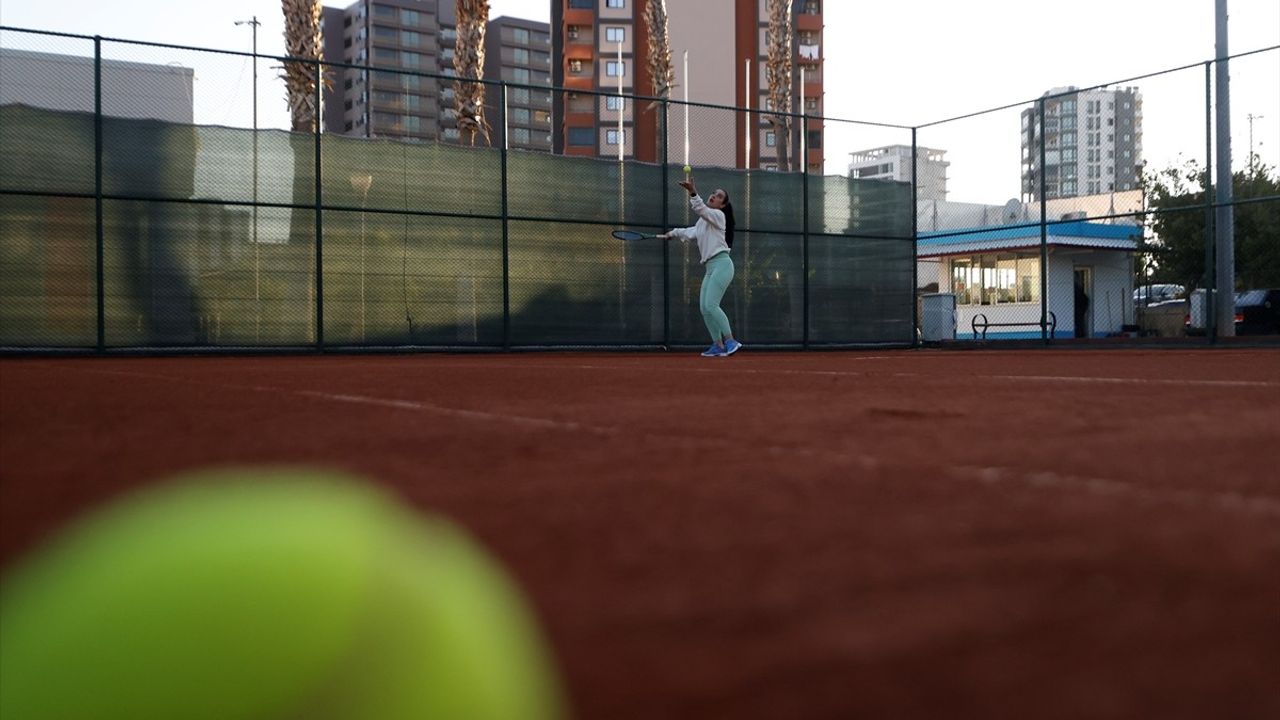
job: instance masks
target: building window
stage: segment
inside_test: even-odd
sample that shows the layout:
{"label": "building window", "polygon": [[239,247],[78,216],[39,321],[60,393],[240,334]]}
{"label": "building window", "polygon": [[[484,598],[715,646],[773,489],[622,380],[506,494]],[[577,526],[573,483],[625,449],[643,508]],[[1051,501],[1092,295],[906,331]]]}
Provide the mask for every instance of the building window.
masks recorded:
{"label": "building window", "polygon": [[573,9],[594,9],[595,0],[569,0],[569,7]]}
{"label": "building window", "polygon": [[530,76],[530,71],[526,68],[514,68],[512,72],[514,82],[529,84]]}
{"label": "building window", "polygon": [[531,113],[528,108],[515,108],[511,110],[512,120],[514,123],[526,125],[530,124]]}
{"label": "building window", "polygon": [[612,43],[620,43],[625,42],[625,28],[621,27],[606,27],[606,41]]}
{"label": "building window", "polygon": [[420,14],[418,11],[401,8],[400,13],[400,21],[402,25],[413,27],[418,26],[421,20]]}
{"label": "building window", "polygon": [[460,139],[460,132],[458,128],[445,128],[442,133],[444,138],[447,140],[455,141]]}
{"label": "building window", "polygon": [[579,59],[570,59],[568,65],[568,69],[571,74],[583,74],[583,62]]}
{"label": "building window", "polygon": [[526,104],[530,102],[530,90],[527,88],[513,88],[509,90],[510,96],[510,100],[513,102]]}
{"label": "building window", "polygon": [[612,111],[620,111],[625,110],[625,98],[618,96],[606,96],[606,109]]}
{"label": "building window", "polygon": [[527,45],[529,44],[530,36],[529,30],[525,28],[513,28],[512,33],[513,41],[519,44]]}
{"label": "building window", "polygon": [[1015,257],[995,255],[983,255],[976,257],[952,259],[951,264],[951,289],[958,305],[984,305],[1039,302],[1039,259],[1032,257]]}
{"label": "building window", "polygon": [[512,131],[512,138],[515,142],[527,144],[530,143],[530,130],[526,128],[514,128]]}
{"label": "building window", "polygon": [[570,146],[594,146],[595,137],[593,129],[585,127],[572,127],[568,129],[567,139]]}
{"label": "building window", "polygon": [[617,61],[608,61],[606,64],[606,75],[610,77],[624,77],[626,74],[626,65],[625,61],[621,62]]}
{"label": "building window", "polygon": [[405,30],[400,32],[400,44],[407,47],[419,47],[421,43],[421,37],[420,33]]}
{"label": "building window", "polygon": [[620,9],[625,7],[625,0],[606,0],[605,7],[608,8],[615,8]]}
{"label": "building window", "polygon": [[566,32],[567,36],[570,41],[579,39],[579,27],[575,25],[569,25]]}
{"label": "building window", "polygon": [[422,55],[412,52],[401,52],[401,58],[400,58],[402,67],[408,68],[417,69],[422,67]]}
{"label": "building window", "polygon": [[[615,146],[619,144],[620,132],[616,129],[610,129],[606,131],[606,144]],[[621,133],[622,142],[625,143],[625,132]]]}
{"label": "building window", "polygon": [[817,149],[822,147],[822,130],[809,130],[807,133],[807,145],[808,149]]}
{"label": "building window", "polygon": [[776,147],[776,131],[767,131],[765,134],[765,145],[768,147]]}
{"label": "building window", "polygon": [[523,48],[515,48],[513,51],[513,61],[516,63],[526,65],[530,64],[530,54],[528,50]]}
{"label": "building window", "polygon": [[397,13],[397,9],[389,6],[375,4],[373,13],[375,17],[394,18]]}

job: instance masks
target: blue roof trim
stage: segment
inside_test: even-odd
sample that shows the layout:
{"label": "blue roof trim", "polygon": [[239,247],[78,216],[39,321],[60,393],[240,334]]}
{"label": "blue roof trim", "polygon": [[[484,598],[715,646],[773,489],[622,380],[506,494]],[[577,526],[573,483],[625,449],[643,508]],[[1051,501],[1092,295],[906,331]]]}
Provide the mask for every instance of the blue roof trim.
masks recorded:
{"label": "blue roof trim", "polygon": [[[1007,240],[1040,237],[1040,225],[1035,224],[1005,227],[980,228],[919,232],[917,242],[918,247],[979,243],[984,241]],[[1136,240],[1143,230],[1137,225],[1118,225],[1081,221],[1047,224],[1047,235],[1051,244],[1055,238],[1081,238],[1123,240]]]}
{"label": "blue roof trim", "polygon": [[[933,231],[918,233],[916,258],[938,257],[975,254],[994,251],[1025,250],[1037,248],[1040,244],[1040,226],[1023,224],[1018,226],[986,227],[967,230]],[[1073,221],[1047,225],[1047,244],[1054,246],[1070,246],[1123,251],[1135,251],[1142,231],[1139,226]]]}

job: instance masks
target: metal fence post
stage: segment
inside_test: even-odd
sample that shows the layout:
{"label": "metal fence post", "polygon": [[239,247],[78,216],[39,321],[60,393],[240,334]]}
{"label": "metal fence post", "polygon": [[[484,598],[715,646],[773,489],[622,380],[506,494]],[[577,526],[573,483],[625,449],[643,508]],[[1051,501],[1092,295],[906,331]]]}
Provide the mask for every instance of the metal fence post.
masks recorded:
{"label": "metal fence post", "polygon": [[1047,238],[1047,183],[1046,160],[1046,142],[1047,128],[1045,114],[1045,98],[1040,98],[1038,107],[1039,129],[1038,137],[1039,143],[1039,163],[1040,239],[1041,325],[1042,340],[1047,344],[1050,339],[1048,333],[1048,261]]}
{"label": "metal fence post", "polygon": [[103,175],[103,153],[102,76],[102,36],[94,35],[94,108],[95,229],[95,241],[96,265],[95,269],[96,319],[96,349],[100,352],[105,351],[105,281],[104,258],[105,233],[104,226]]}
{"label": "metal fence post", "polygon": [[802,88],[799,150],[802,173],[802,272],[803,312],[802,347],[808,348],[810,339],[810,258],[809,181],[808,161],[807,115],[803,103],[803,80]]}
{"label": "metal fence post", "polygon": [[911,179],[911,219],[912,235],[911,240],[912,250],[911,259],[912,277],[911,296],[913,324],[912,329],[912,347],[919,347],[921,343],[921,323],[919,303],[917,299],[917,290],[919,286],[918,269],[918,180],[917,172],[918,166],[918,142],[917,134],[918,128],[911,127],[911,156],[912,160]]}
{"label": "metal fence post", "polygon": [[323,271],[323,223],[322,200],[322,178],[321,107],[323,74],[321,61],[315,61],[315,75],[314,142],[314,189],[315,239],[316,343],[317,350],[322,352],[324,348]]}
{"label": "metal fence post", "polygon": [[503,314],[502,346],[505,352],[510,350],[510,297],[509,232],[509,191],[508,160],[509,138],[508,115],[508,84],[504,81],[500,84],[502,100],[502,144],[500,154],[500,165],[502,245],[502,272]]}
{"label": "metal fence post", "polygon": [[[662,108],[660,133],[662,140],[661,146],[662,150],[660,161],[661,167],[661,186],[659,192],[661,199],[663,233],[671,227],[668,186],[669,157],[668,135],[669,129],[669,100],[664,97],[661,102]],[[662,245],[663,297],[663,349],[669,348],[671,343],[670,303],[670,243],[664,241]]]}

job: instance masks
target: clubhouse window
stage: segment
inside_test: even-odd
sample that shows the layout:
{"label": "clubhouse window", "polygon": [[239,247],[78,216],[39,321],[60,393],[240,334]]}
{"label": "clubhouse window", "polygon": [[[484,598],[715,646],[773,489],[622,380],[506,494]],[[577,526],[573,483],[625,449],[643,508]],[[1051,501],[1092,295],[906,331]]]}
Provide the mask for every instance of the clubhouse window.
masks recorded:
{"label": "clubhouse window", "polygon": [[973,257],[951,259],[951,288],[956,297],[957,305],[985,305],[1039,302],[1039,259],[1034,257],[1019,257],[1008,254],[989,254]]}

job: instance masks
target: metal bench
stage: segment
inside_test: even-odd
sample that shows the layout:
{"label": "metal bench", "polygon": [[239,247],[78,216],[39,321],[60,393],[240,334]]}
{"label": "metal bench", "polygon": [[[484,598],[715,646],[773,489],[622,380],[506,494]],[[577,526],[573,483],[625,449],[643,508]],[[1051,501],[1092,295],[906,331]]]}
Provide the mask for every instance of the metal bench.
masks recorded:
{"label": "metal bench", "polygon": [[[971,322],[975,341],[980,339],[985,341],[988,328],[993,327],[1042,327],[1042,321],[1026,322],[1006,322],[994,323],[989,321],[985,314],[978,313]],[[1051,340],[1056,334],[1056,316],[1051,310],[1048,314],[1048,336]],[[979,338],[979,331],[982,336]]]}

